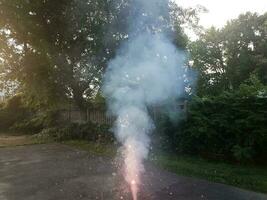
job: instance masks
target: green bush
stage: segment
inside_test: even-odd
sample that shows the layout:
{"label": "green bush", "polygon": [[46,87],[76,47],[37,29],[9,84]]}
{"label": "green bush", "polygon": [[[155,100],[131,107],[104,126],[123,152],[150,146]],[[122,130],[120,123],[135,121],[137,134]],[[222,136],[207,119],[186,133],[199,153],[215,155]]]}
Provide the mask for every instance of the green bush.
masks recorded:
{"label": "green bush", "polygon": [[235,145],[232,149],[233,155],[238,161],[243,162],[247,162],[247,161],[252,159],[253,154],[252,153],[252,148],[250,147],[242,147],[238,145]]}
{"label": "green bush", "polygon": [[24,120],[20,120],[14,123],[12,127],[11,128],[12,130],[21,132],[26,133],[33,134],[42,131],[42,129],[47,128],[54,127],[59,125],[58,117],[58,113],[57,110],[49,110],[47,111],[32,111],[30,116],[26,117]]}
{"label": "green bush", "polygon": [[152,145],[158,147],[160,147],[161,150],[166,151],[178,151],[177,134],[176,134],[179,130],[181,127],[182,123],[180,123],[179,124],[178,119],[175,121],[171,120],[169,116],[166,114],[162,113],[159,115],[161,116],[156,119],[154,119],[154,124],[155,122],[156,128],[154,133],[154,137],[152,139]]}
{"label": "green bush", "polygon": [[0,111],[0,129],[5,131],[10,129],[16,122],[21,121],[26,118],[30,115],[29,110],[25,107],[24,106],[22,102],[22,97],[18,95],[9,99],[8,101],[3,104],[1,104]]}
{"label": "green bush", "polygon": [[197,154],[213,158],[220,158],[242,162],[250,161],[252,160],[258,162],[266,162],[264,159],[267,153],[267,102],[266,98],[252,97],[243,97],[225,94],[217,97],[207,98],[197,98],[190,102],[187,120],[180,122],[180,128],[173,131],[174,136],[172,138],[175,148],[182,152]]}
{"label": "green bush", "polygon": [[32,108],[28,107],[21,96],[18,95],[11,98],[3,104],[0,105],[0,130],[4,131],[21,132],[19,133],[34,134],[40,132],[42,129],[52,127],[58,126],[60,124],[58,115],[58,111],[56,109],[50,110],[41,110],[37,108]]}
{"label": "green bush", "polygon": [[110,127],[108,125],[104,125],[96,124],[91,122],[87,122],[82,124],[74,123],[60,127],[45,128],[39,133],[37,137],[44,138],[51,138],[56,141],[77,140],[85,140],[104,143],[110,143],[114,142],[114,138],[112,133],[109,130]]}

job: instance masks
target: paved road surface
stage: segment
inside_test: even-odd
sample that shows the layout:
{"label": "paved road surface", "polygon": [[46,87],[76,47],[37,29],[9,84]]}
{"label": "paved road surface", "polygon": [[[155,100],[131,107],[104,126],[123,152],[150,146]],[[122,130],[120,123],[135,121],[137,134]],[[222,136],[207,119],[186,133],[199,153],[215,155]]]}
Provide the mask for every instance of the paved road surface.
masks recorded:
{"label": "paved road surface", "polygon": [[[117,165],[115,161],[109,158],[96,156],[64,145],[54,144],[47,144],[43,145],[33,145],[14,147],[0,148],[0,200],[100,200],[130,200],[129,190],[123,179],[117,169]],[[144,182],[139,196],[139,200],[267,200],[267,195],[250,192],[221,184],[217,184],[197,179],[182,177],[176,175],[165,171],[160,170],[148,163],[146,167],[147,171],[144,177]]]}

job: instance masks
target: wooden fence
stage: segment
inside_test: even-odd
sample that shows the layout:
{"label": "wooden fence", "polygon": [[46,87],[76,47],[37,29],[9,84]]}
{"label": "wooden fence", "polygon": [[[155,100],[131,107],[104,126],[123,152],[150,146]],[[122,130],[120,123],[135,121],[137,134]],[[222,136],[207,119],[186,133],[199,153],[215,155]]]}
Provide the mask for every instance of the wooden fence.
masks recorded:
{"label": "wooden fence", "polygon": [[[100,124],[105,124],[110,125],[114,122],[115,118],[115,117],[108,115],[107,114],[105,109],[101,106],[96,106],[92,108],[86,108],[88,109],[82,111],[75,107],[71,106],[67,109],[63,109],[59,111],[60,117],[62,120],[71,122],[76,123],[84,123],[89,121]],[[174,111],[186,113],[187,111],[187,103],[188,102],[184,101],[176,104],[175,108],[173,108]],[[159,117],[160,113],[160,109],[159,107],[155,107],[151,109],[150,110],[150,114],[153,119],[157,119]]]}
{"label": "wooden fence", "polygon": [[89,121],[100,124],[112,124],[115,119],[111,116],[108,116],[105,111],[101,109],[93,108],[89,109],[89,108],[84,111],[81,111],[77,109],[71,110],[61,110],[60,113],[60,118],[64,120],[65,121],[69,121],[75,123],[84,123]]}

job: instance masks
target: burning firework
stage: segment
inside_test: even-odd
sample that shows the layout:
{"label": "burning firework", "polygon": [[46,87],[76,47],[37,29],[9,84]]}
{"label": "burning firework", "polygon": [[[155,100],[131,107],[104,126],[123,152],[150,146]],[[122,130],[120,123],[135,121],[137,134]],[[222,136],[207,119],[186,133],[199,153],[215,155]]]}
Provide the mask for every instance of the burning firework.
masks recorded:
{"label": "burning firework", "polygon": [[[104,79],[103,92],[108,101],[109,108],[112,114],[116,116],[117,118],[114,130],[116,136],[119,142],[123,145],[124,165],[124,172],[125,179],[131,188],[133,199],[137,200],[137,195],[141,181],[141,175],[144,171],[143,160],[147,158],[150,142],[149,135],[152,131],[154,126],[152,121],[147,111],[147,106],[160,105],[158,104],[169,102],[179,96],[183,90],[184,58],[184,54],[178,51],[176,48],[164,33],[155,31],[141,31],[134,34],[129,33],[129,38],[119,49],[115,58],[109,64]],[[162,5],[167,6],[169,1],[161,0],[151,2],[139,0],[133,0],[148,13],[155,13],[152,17],[159,14],[158,5],[162,10]],[[141,12],[139,18],[133,18],[139,22],[142,21],[146,24],[151,21],[147,19],[147,15]],[[152,19],[151,23],[152,25],[158,20]],[[155,19],[162,19],[160,15]],[[136,30],[144,30],[137,27]],[[129,30],[134,29],[131,26]]]}
{"label": "burning firework", "polygon": [[117,117],[116,125],[114,130],[117,138],[123,145],[124,149],[125,180],[129,183],[133,194],[133,199],[137,198],[138,187],[141,181],[140,174],[144,171],[143,160],[147,157],[150,142],[149,135],[153,129],[154,125],[148,114],[146,106],[151,105],[158,104],[180,94],[179,86],[181,81],[179,77],[181,66],[181,57],[172,44],[162,40],[160,35],[148,35],[137,38],[130,43],[126,51],[126,55],[121,55],[110,63],[108,71],[106,72],[104,92],[109,99],[109,108]]}

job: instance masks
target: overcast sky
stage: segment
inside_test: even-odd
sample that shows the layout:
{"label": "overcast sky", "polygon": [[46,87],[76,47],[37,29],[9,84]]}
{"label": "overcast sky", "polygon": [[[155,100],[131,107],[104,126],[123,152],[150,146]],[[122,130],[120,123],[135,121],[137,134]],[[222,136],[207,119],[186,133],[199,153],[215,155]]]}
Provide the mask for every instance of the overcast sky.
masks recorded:
{"label": "overcast sky", "polygon": [[209,12],[200,16],[200,24],[204,26],[205,27],[209,27],[213,25],[217,27],[221,27],[228,21],[226,20],[232,19],[238,17],[238,15],[247,11],[257,12],[261,14],[262,14],[267,11],[267,0],[174,0],[181,6],[186,7],[195,6],[199,4],[205,6],[209,11]]}

